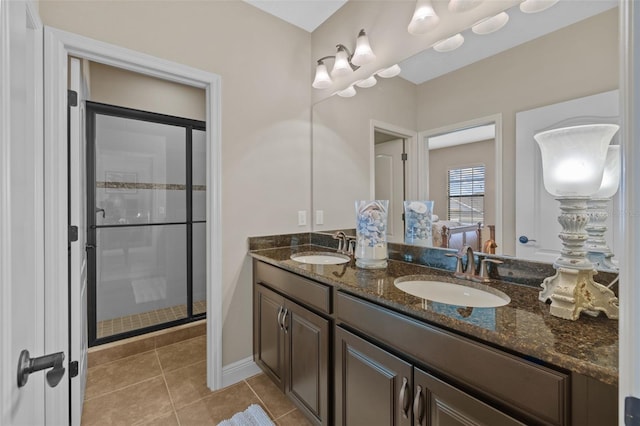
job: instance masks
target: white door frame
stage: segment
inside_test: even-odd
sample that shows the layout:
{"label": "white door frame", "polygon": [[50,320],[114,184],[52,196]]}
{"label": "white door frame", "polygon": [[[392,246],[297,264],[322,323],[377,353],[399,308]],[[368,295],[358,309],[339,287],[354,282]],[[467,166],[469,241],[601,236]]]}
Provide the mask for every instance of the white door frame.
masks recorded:
{"label": "white door frame", "polygon": [[640,140],[640,121],[637,116],[640,112],[640,55],[637,31],[640,31],[640,4],[634,1],[621,0],[619,4],[620,12],[620,92],[621,140],[623,164],[621,185],[622,207],[619,213],[619,226],[616,239],[621,240],[619,297],[620,303],[619,339],[619,424],[624,425],[624,404],[626,396],[634,396],[640,399],[640,368],[637,363],[640,358],[640,330],[637,326],[640,322],[640,281],[640,220],[640,192],[637,187],[640,180]]}
{"label": "white door frame", "polygon": [[[67,251],[67,94],[68,55],[88,59],[92,61],[206,90],[207,184],[207,234],[206,255],[207,317],[207,385],[214,390],[220,388],[222,383],[222,289],[221,186],[221,126],[220,102],[221,80],[217,75],[134,51],[45,26],[45,59],[44,63],[45,85],[45,167],[44,175],[45,190],[45,297],[48,305],[55,307],[46,313],[46,334],[45,349],[49,351],[67,351],[68,346]],[[55,398],[47,398],[47,407],[50,412],[67,411],[68,401]],[[57,424],[55,420],[63,418],[56,416],[51,424]],[[80,194],[83,200],[86,194]]]}
{"label": "white door frame", "polygon": [[503,143],[503,138],[502,113],[491,115],[449,125],[434,129],[419,132],[418,135],[418,196],[422,199],[429,199],[429,153],[428,142],[429,138],[458,130],[491,124],[495,124],[495,138],[494,142],[495,158],[495,239],[500,255],[503,247],[503,191],[502,187],[503,177],[503,157],[502,153]]}

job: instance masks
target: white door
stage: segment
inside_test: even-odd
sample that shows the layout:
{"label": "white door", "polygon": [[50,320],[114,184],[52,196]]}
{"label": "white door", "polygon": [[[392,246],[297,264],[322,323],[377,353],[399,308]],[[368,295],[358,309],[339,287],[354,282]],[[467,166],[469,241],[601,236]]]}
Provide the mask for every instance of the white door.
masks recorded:
{"label": "white door", "polygon": [[[516,115],[516,257],[536,261],[552,263],[558,258],[562,245],[558,235],[562,229],[557,220],[560,211],[559,204],[545,189],[543,184],[540,152],[532,135],[539,131],[567,119],[586,116],[601,117],[617,117],[619,109],[618,102],[618,91],[616,90],[521,112]],[[618,245],[613,238],[614,234],[613,229],[618,224],[613,222],[614,217],[611,213],[618,200],[617,195],[610,205],[607,239],[614,253],[618,250]],[[614,137],[613,145],[617,143]]]}
{"label": "white door", "polygon": [[87,82],[83,71],[89,61],[71,57],[69,61],[69,90],[76,94],[75,105],[69,104],[69,148],[70,152],[69,173],[69,197],[70,203],[69,220],[70,226],[77,226],[77,241],[69,243],[70,255],[70,289],[71,301],[70,305],[71,343],[70,358],[78,363],[78,376],[71,380],[72,425],[80,425],[86,380],[88,340],[87,303],[87,254],[85,249],[86,241],[86,162],[85,149],[86,143],[85,120],[85,100],[89,99]]}
{"label": "white door", "polygon": [[[27,350],[32,358],[45,355],[45,317],[44,254],[43,151],[43,120],[42,27],[34,7],[26,2],[1,0],[0,5],[0,236],[0,344],[1,410],[0,425],[40,425],[56,423],[56,419],[47,418],[44,393],[55,398],[67,390],[64,384],[68,376],[65,372],[57,377],[49,376],[51,382],[60,381],[58,386],[50,387],[45,379],[47,371],[33,372],[22,386],[18,386],[17,368],[21,351]],[[67,359],[61,364],[66,369]]]}
{"label": "white door", "polygon": [[387,231],[387,238],[389,242],[402,243],[404,240],[404,227],[402,217],[403,212],[404,190],[404,181],[405,181],[402,155],[404,151],[403,140],[398,139],[387,142],[381,143],[375,145],[375,198],[379,200],[389,200],[389,205]]}

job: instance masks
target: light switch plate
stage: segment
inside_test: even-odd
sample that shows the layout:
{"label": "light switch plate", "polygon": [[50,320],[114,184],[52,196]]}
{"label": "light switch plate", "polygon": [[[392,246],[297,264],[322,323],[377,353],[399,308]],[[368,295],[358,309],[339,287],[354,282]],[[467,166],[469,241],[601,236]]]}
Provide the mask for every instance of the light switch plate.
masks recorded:
{"label": "light switch plate", "polygon": [[323,225],[324,223],[323,210],[316,210],[315,219],[315,224],[318,225]]}
{"label": "light switch plate", "polygon": [[300,210],[302,211],[298,211],[298,225],[301,226],[305,226],[307,223],[306,212],[307,214],[306,210]]}

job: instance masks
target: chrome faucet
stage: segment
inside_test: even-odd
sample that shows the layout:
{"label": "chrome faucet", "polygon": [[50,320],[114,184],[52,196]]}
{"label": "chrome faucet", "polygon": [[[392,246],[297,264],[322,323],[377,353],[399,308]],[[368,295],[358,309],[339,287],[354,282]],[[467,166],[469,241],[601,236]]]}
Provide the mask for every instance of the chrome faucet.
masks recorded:
{"label": "chrome faucet", "polygon": [[342,231],[338,231],[333,235],[333,239],[338,240],[338,245],[337,252],[351,256],[355,256],[356,237],[347,235]]}
{"label": "chrome faucet", "polygon": [[[457,253],[447,253],[446,256],[452,257],[456,257],[457,260],[456,269],[453,275],[458,278],[469,279],[469,280],[473,279],[477,276],[475,269],[475,260],[473,250],[470,246],[466,245],[459,249]],[[462,261],[465,256],[466,258],[466,264],[463,269]]]}
{"label": "chrome faucet", "polygon": [[[496,259],[487,258],[481,259],[481,265],[479,275],[476,271],[475,259],[473,250],[470,246],[465,245],[456,253],[448,253],[445,255],[452,257],[456,257],[457,259],[456,269],[454,273],[455,277],[469,280],[477,282],[489,282],[490,280],[487,265],[489,263],[500,264],[504,262]],[[462,260],[465,256],[467,258],[465,267],[463,268]]]}

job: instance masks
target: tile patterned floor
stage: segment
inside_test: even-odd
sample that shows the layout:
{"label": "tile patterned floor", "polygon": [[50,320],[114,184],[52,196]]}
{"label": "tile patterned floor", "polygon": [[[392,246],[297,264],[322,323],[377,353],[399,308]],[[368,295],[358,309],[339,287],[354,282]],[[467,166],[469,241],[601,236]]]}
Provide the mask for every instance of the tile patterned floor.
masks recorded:
{"label": "tile patterned floor", "polygon": [[[185,304],[127,316],[102,321],[98,321],[97,328],[97,337],[100,338],[130,331],[187,317],[187,309]],[[193,312],[195,315],[206,312],[206,301],[195,301],[193,304]]]}
{"label": "tile patterned floor", "polygon": [[167,426],[214,425],[255,403],[262,406],[277,426],[302,426],[311,424],[265,375],[261,374],[215,392],[210,391],[206,385],[206,336],[200,336],[177,343],[161,347],[114,361],[100,364],[89,368],[82,420],[82,426],[101,425],[152,425]]}

